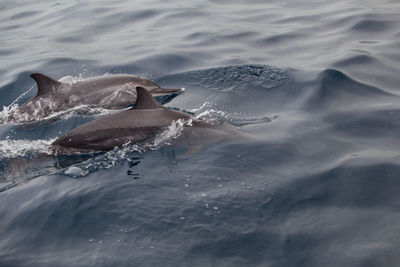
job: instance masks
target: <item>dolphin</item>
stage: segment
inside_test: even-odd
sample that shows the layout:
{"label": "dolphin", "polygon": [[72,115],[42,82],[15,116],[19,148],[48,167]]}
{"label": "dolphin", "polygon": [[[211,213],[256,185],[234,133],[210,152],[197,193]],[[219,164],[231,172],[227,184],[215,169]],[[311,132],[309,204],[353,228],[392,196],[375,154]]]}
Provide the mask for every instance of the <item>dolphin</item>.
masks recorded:
{"label": "dolphin", "polygon": [[205,140],[215,142],[230,138],[238,134],[237,128],[229,124],[217,120],[196,118],[186,113],[174,110],[168,109],[160,105],[147,90],[142,87],[137,87],[137,100],[135,106],[120,113],[104,116],[80,126],[61,136],[52,143],[56,154],[75,153],[88,153],[100,151],[108,151],[128,143],[132,144],[136,144],[155,140],[157,136],[174,123],[180,121],[184,122],[182,132],[170,143],[178,145],[182,144],[189,145],[198,146],[197,140],[201,142]]}
{"label": "dolphin", "polygon": [[136,102],[136,87],[140,86],[147,89],[156,97],[161,97],[166,102],[184,90],[182,89],[169,89],[163,88],[151,80],[138,76],[125,74],[107,75],[80,80],[73,83],[65,83],[57,81],[43,74],[37,73],[33,73],[31,76],[37,84],[38,90],[37,95],[32,99],[13,110],[6,121],[13,122],[30,122],[44,119],[57,112],[70,110],[72,108],[82,105],[86,105],[92,107],[99,107],[107,109],[120,109],[128,107]]}

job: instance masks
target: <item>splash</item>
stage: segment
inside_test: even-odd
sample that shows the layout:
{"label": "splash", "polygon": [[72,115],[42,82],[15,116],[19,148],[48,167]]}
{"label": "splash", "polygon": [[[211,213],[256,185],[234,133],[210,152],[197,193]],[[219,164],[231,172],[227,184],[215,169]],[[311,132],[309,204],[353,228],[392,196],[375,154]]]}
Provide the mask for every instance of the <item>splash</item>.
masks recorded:
{"label": "splash", "polygon": [[14,120],[12,119],[14,112],[15,114],[17,107],[18,109],[18,104],[14,103],[15,101],[13,103],[7,106],[3,106],[2,112],[1,110],[0,113],[0,123],[6,123],[11,122]]}
{"label": "splash", "polygon": [[225,121],[229,120],[229,118],[231,114],[225,111],[220,110],[215,107],[215,104],[209,102],[205,102],[203,105],[198,108],[196,108],[189,111],[194,114],[195,119],[199,119],[205,117],[217,119]]}
{"label": "splash", "polygon": [[[22,123],[26,122],[31,123],[36,123],[39,121],[44,122],[48,121],[49,122],[62,119],[68,119],[75,115],[84,115],[88,116],[99,115],[107,115],[122,111],[120,110],[110,110],[103,108],[99,107],[95,107],[88,105],[80,105],[69,109],[56,112],[52,113],[48,116],[43,116],[40,112],[36,112],[33,114],[29,114],[25,112],[20,112],[18,104],[13,104],[15,105],[4,106],[2,111],[0,113],[0,123]],[[35,110],[39,111],[42,109],[38,108]],[[34,120],[31,119],[34,118]]]}
{"label": "splash", "polygon": [[170,145],[172,141],[180,136],[185,126],[192,126],[193,122],[193,119],[185,120],[179,119],[176,121],[174,121],[160,133],[155,138],[153,143],[148,145],[149,148],[153,150],[159,149],[162,145]]}
{"label": "splash", "polygon": [[8,158],[27,157],[42,154],[50,155],[52,152],[51,147],[51,143],[56,139],[40,140],[30,140],[26,139],[18,140],[13,140],[8,139],[0,141],[0,158]]}
{"label": "splash", "polygon": [[52,156],[51,144],[55,139],[41,140],[11,140],[7,139],[0,141],[0,192],[7,190],[17,185],[25,183],[37,177],[48,174],[54,173],[56,166],[51,162]]}

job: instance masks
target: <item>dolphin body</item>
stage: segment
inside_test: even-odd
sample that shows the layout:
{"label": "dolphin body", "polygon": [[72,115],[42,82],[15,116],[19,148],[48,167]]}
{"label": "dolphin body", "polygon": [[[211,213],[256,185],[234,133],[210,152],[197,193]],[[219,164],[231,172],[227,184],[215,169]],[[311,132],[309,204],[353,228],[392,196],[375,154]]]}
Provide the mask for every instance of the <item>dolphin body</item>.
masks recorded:
{"label": "dolphin body", "polygon": [[55,140],[52,145],[55,147],[55,154],[74,153],[79,152],[86,153],[111,150],[115,147],[121,146],[128,143],[135,144],[153,140],[166,128],[179,120],[187,122],[184,126],[178,137],[173,140],[172,144],[178,145],[183,144],[196,150],[200,147],[199,143],[204,143],[204,138],[209,142],[215,142],[231,138],[239,133],[236,128],[229,124],[209,119],[197,119],[186,113],[165,108],[159,104],[147,90],[141,87],[137,87],[137,100],[135,106],[128,110],[116,114],[105,116],[82,125],[74,129]]}
{"label": "dolphin body", "polygon": [[30,76],[36,81],[38,87],[38,91],[35,97],[14,110],[8,118],[8,121],[17,122],[30,122],[44,119],[55,113],[68,110],[81,105],[86,105],[94,107],[99,107],[107,109],[119,109],[128,107],[136,102],[136,87],[140,86],[147,89],[155,96],[163,97],[164,103],[184,90],[182,89],[170,89],[162,88],[154,82],[148,79],[139,76],[122,74],[100,76],[77,81],[73,83],[62,83],[40,73],[35,73]]}

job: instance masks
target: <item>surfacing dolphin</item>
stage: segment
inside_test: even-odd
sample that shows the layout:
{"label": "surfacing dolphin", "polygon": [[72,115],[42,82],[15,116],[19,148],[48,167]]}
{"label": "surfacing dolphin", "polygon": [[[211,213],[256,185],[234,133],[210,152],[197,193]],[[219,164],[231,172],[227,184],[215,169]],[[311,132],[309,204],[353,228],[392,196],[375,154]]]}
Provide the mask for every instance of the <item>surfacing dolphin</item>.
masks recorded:
{"label": "surfacing dolphin", "polygon": [[150,91],[153,96],[164,96],[163,100],[169,100],[174,96],[183,91],[183,89],[169,89],[163,88],[151,80],[138,76],[125,74],[107,75],[80,80],[73,83],[62,83],[40,73],[35,73],[31,75],[37,84],[38,90],[37,95],[32,99],[13,110],[7,120],[9,122],[30,122],[44,119],[57,112],[66,111],[78,106],[85,105],[92,107],[99,107],[107,109],[119,109],[128,107],[136,102],[136,87],[140,86]]}
{"label": "surfacing dolphin", "polygon": [[63,135],[53,142],[55,153],[74,153],[78,152],[87,153],[98,151],[107,151],[119,146],[129,143],[134,144],[150,141],[154,141],[157,136],[164,130],[178,120],[185,121],[183,128],[178,137],[172,141],[175,144],[183,144],[188,146],[192,145],[197,146],[202,142],[215,142],[231,138],[239,133],[236,128],[229,124],[210,119],[197,119],[186,113],[165,108],[159,104],[147,90],[141,87],[137,87],[137,100],[135,106],[128,110],[116,114],[105,116],[80,126]]}

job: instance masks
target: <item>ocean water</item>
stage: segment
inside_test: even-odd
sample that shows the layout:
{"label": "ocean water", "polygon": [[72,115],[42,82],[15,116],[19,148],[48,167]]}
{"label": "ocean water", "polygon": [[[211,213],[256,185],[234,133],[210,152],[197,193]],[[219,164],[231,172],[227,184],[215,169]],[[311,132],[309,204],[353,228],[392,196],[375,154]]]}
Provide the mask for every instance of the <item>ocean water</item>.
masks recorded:
{"label": "ocean water", "polygon": [[86,78],[105,74],[126,73],[147,77],[166,87],[184,87],[185,91],[166,105],[228,122],[247,134],[248,138],[208,144],[197,150],[186,153],[167,143],[174,129],[167,129],[160,143],[151,147],[127,146],[101,155],[56,157],[51,155],[51,142],[63,133],[110,111],[72,112],[49,124],[28,125],[17,123],[0,123],[0,266],[316,266],[399,266],[400,262],[400,97],[400,4],[397,0],[281,1],[242,0],[138,1],[17,1],[1,0],[0,5],[0,117],[5,117],[12,105],[20,105],[34,96],[37,90],[29,74],[38,71],[57,79]]}

